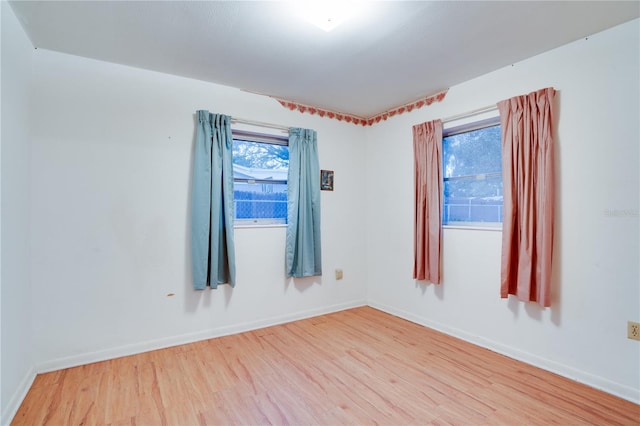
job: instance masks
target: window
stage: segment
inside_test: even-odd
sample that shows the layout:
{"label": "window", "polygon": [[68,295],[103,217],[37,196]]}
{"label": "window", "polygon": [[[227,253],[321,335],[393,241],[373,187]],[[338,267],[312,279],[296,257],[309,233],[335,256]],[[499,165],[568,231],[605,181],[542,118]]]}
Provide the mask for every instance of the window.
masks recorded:
{"label": "window", "polygon": [[491,227],[499,227],[502,221],[503,192],[502,181],[501,131],[498,117],[465,125],[443,130],[443,152],[444,198],[443,225],[453,225]]}
{"label": "window", "polygon": [[237,130],[233,130],[233,161],[234,179],[235,225],[252,225],[287,224],[287,179],[289,159],[288,136],[277,136]]}

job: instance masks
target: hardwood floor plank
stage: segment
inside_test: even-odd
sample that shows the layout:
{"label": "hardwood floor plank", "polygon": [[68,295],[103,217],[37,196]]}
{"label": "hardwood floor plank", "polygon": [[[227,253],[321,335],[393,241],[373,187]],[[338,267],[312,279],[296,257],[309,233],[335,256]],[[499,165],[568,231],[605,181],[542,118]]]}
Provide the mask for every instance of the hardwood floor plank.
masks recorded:
{"label": "hardwood floor plank", "polygon": [[128,425],[132,426],[187,425],[343,424],[516,425],[640,425],[640,406],[432,330],[367,307],[362,307],[244,333],[38,375],[13,421],[12,425]]}
{"label": "hardwood floor plank", "polygon": [[36,387],[31,387],[14,418],[11,424],[18,425],[40,425],[44,424],[44,419],[46,415],[50,397],[55,391],[57,383],[47,385],[40,385]]}

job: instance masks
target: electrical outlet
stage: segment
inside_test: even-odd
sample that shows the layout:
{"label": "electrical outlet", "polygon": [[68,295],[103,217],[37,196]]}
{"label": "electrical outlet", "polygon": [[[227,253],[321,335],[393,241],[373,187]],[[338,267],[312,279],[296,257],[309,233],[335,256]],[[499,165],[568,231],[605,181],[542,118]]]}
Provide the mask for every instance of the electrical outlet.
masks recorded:
{"label": "electrical outlet", "polygon": [[343,270],[341,269],[337,269],[336,268],[335,273],[336,280],[342,280],[343,278]]}
{"label": "electrical outlet", "polygon": [[628,322],[628,331],[627,335],[629,339],[637,340],[640,341],[640,323],[629,321]]}

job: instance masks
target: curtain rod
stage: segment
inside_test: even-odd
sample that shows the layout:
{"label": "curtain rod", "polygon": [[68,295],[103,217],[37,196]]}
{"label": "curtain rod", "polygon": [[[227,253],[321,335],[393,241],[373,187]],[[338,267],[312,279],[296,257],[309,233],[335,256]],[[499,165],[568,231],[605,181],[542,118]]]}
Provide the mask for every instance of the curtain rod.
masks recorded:
{"label": "curtain rod", "polygon": [[279,125],[270,123],[256,121],[239,118],[232,117],[231,122],[234,123],[256,126],[269,128],[283,131],[288,133],[291,128],[289,127]]}
{"label": "curtain rod", "polygon": [[442,123],[445,123],[465,118],[470,117],[484,113],[497,110],[497,105],[493,105],[487,106],[480,108],[467,112],[455,115],[442,119],[441,118]]}

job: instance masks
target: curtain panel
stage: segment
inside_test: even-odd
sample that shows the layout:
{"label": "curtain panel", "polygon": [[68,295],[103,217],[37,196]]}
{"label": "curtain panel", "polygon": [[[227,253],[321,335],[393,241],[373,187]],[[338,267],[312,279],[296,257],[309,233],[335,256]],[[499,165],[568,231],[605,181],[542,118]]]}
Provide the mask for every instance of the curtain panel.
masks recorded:
{"label": "curtain panel", "polygon": [[227,283],[235,287],[234,207],[232,152],[233,139],[230,125],[232,117],[219,114],[213,114],[201,109],[197,113],[197,124],[194,159],[192,197],[191,246],[193,285],[195,290],[204,290],[208,284],[213,290],[219,284]]}
{"label": "curtain panel", "polygon": [[320,175],[316,131],[307,129],[291,128],[289,138],[288,204],[288,222],[286,234],[286,274],[290,277],[322,276],[320,213]]}
{"label": "curtain panel", "polygon": [[526,95],[514,97],[498,103],[502,130],[503,177],[504,207],[501,267],[501,297],[505,298],[511,294],[524,301],[536,302],[544,307],[551,306],[551,280],[554,228],[554,201],[555,197],[554,174],[554,99],[556,91],[552,88],[546,88]]}
{"label": "curtain panel", "polygon": [[414,267],[413,278],[419,280],[426,280],[439,285],[441,278],[442,217],[443,178],[442,163],[442,123],[439,119],[413,126],[414,170]]}

